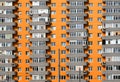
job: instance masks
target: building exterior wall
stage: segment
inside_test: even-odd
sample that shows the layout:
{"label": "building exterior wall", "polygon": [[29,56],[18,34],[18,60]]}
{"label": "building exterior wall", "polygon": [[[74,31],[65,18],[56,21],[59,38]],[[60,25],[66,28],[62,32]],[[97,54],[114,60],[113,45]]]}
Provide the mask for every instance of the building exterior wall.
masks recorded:
{"label": "building exterior wall", "polygon": [[119,22],[120,18],[119,13],[120,15],[120,10],[119,8],[120,4],[120,0],[97,0],[99,1],[91,0],[0,0],[0,64],[0,82],[114,82],[112,81],[118,82],[120,81],[119,74],[120,67],[119,63],[120,59],[119,55],[120,51],[120,34],[119,30],[120,24]]}

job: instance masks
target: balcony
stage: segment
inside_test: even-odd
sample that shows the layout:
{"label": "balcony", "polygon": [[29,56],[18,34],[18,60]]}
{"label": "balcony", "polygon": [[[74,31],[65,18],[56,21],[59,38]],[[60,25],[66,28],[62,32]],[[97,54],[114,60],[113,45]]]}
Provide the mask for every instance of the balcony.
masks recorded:
{"label": "balcony", "polygon": [[31,43],[33,41],[49,41],[49,39],[47,38],[30,38]]}
{"label": "balcony", "polygon": [[106,70],[102,72],[102,73],[106,75],[111,74],[120,74],[120,70]]}
{"label": "balcony", "polygon": [[0,39],[0,42],[16,42],[16,39],[12,39],[14,38],[10,39]]}
{"label": "balcony", "polygon": [[15,26],[17,24],[14,22],[3,22],[1,23],[0,24],[2,26],[6,26],[4,25],[9,26]]}
{"label": "balcony", "polygon": [[105,63],[107,64],[105,65],[120,65],[120,62],[118,61],[114,62],[116,61],[110,61]]}
{"label": "balcony", "polygon": [[119,23],[120,20],[103,20],[102,22],[103,24],[108,23]]}
{"label": "balcony", "polygon": [[15,18],[17,16],[14,14],[0,14],[0,17],[4,18],[2,17],[6,18],[4,17],[8,18],[7,17],[11,18]]}
{"label": "balcony", "polygon": [[114,16],[115,15],[116,16],[120,14],[118,13],[109,13],[105,12],[107,13],[103,13],[103,16]]}
{"label": "balcony", "polygon": [[81,65],[84,66],[82,65],[87,66],[88,64],[88,62],[83,62],[85,61],[81,62],[67,62],[66,65],[69,66],[77,66]]}
{"label": "balcony", "polygon": [[84,5],[83,6],[79,5],[81,6],[73,6],[69,5],[68,7],[67,5],[67,9],[87,9],[88,7]]}
{"label": "balcony", "polygon": [[[73,74],[77,74],[75,75],[79,74],[79,71],[68,71],[66,72],[68,75]],[[88,74],[88,71],[82,71],[80,72],[82,76]]]}
{"label": "balcony", "polygon": [[0,0],[0,1],[4,2],[5,1],[11,1],[9,2],[13,1],[14,2],[18,0]]}
{"label": "balcony", "polygon": [[[89,0],[76,0],[76,1],[87,2]],[[68,0],[66,1],[71,2],[75,0]]]}
{"label": "balcony", "polygon": [[48,71],[33,71],[29,73],[32,75],[39,75],[37,74],[44,75],[49,75],[51,73]]}
{"label": "balcony", "polygon": [[4,9],[7,10],[5,9],[10,9],[14,10],[18,8],[14,6],[0,6],[0,10]]}
{"label": "balcony", "polygon": [[32,1],[51,1],[49,0],[29,0]]}
{"label": "balcony", "polygon": [[[116,48],[120,47],[120,44],[105,44],[107,45],[102,45],[103,48]],[[112,38],[111,37],[111,39],[112,39]]]}
{"label": "balcony", "polygon": [[0,47],[0,50],[16,50],[17,48],[12,46],[10,47]]}
{"label": "balcony", "polygon": [[46,80],[30,80],[30,82],[46,82]]}
{"label": "balcony", "polygon": [[[111,8],[120,8],[120,5],[116,6],[105,6],[101,7],[104,9]],[[109,0],[109,1],[110,1],[111,0]]]}
{"label": "balcony", "polygon": [[87,54],[83,53],[79,53],[77,54],[68,54],[65,56],[69,58],[70,57],[87,57]]}
{"label": "balcony", "polygon": [[88,46],[86,45],[67,45],[66,47],[67,49],[74,48],[82,48],[87,49]]}
{"label": "balcony", "polygon": [[120,56],[120,53],[116,53],[112,52],[114,53],[102,53],[102,56],[107,57],[114,56],[112,55],[116,56]]}
{"label": "balcony", "polygon": [[16,34],[16,31],[12,30],[8,31],[0,31],[0,34]]}
{"label": "balcony", "polygon": [[87,32],[87,30],[85,29],[68,29],[67,32]]}
{"label": "balcony", "polygon": [[[79,80],[80,79],[76,80],[77,79],[73,80],[68,80],[65,82],[78,82]],[[81,82],[89,82],[89,81],[81,79]]]}
{"label": "balcony", "polygon": [[119,34],[118,36],[103,36],[102,39],[119,39],[120,38]]}
{"label": "balcony", "polygon": [[46,57],[45,54],[34,54],[30,55],[30,58],[45,58]]}
{"label": "balcony", "polygon": [[68,21],[65,23],[69,25],[70,24],[87,24],[87,21]]}
{"label": "balcony", "polygon": [[30,63],[30,66],[36,66],[43,67],[50,66],[50,64],[46,62],[43,62],[39,63]]}
{"label": "balcony", "polygon": [[72,16],[87,16],[87,14],[85,13],[70,13],[66,15],[69,17]]}
{"label": "balcony", "polygon": [[49,47],[47,46],[31,46],[30,49],[32,50],[37,49],[41,49],[46,50],[44,49],[49,49]]}
{"label": "balcony", "polygon": [[2,63],[1,65],[0,63],[0,67],[16,67],[18,65],[14,63]]}
{"label": "balcony", "polygon": [[6,55],[2,54],[1,53],[0,58],[7,58],[8,59],[17,58],[17,56],[15,55]]}
{"label": "balcony", "polygon": [[87,36],[82,36],[76,37],[78,36],[74,37],[67,37],[68,42],[70,40],[87,40]]}
{"label": "balcony", "polygon": [[[31,6],[30,9],[50,9],[50,7],[46,6]],[[37,0],[37,1],[38,1],[39,0]]]}
{"label": "balcony", "polygon": [[112,80],[102,80],[102,82],[120,82],[120,79],[114,79]]}
{"label": "balcony", "polygon": [[46,29],[47,30],[44,29],[40,29],[42,30],[31,30],[30,33],[49,33],[50,31]]}
{"label": "balcony", "polygon": [[13,80],[9,79],[11,80],[0,80],[0,82],[19,82],[17,80]]}
{"label": "balcony", "polygon": [[0,75],[16,75],[17,73],[12,71],[10,72],[11,71],[6,72],[4,71],[0,71]]}

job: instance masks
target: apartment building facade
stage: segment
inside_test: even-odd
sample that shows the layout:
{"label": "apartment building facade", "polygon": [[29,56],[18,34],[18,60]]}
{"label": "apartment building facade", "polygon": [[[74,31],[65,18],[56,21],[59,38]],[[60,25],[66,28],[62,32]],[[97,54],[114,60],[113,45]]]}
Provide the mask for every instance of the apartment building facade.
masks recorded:
{"label": "apartment building facade", "polygon": [[115,81],[116,82],[120,82],[120,63],[119,65],[120,59],[120,55],[119,57],[120,49],[120,0],[0,0],[0,82],[111,82]]}

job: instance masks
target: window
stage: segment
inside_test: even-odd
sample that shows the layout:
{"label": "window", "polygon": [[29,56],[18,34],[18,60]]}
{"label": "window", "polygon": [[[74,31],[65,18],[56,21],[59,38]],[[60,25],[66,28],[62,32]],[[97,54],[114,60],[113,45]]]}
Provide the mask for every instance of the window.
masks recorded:
{"label": "window", "polygon": [[26,7],[30,7],[29,3],[26,3]]}
{"label": "window", "polygon": [[89,46],[93,44],[92,43],[94,42],[90,41],[88,43]]}
{"label": "window", "polygon": [[62,18],[61,20],[62,22],[66,22],[66,18]]}
{"label": "window", "polygon": [[92,58],[88,58],[88,62],[92,62],[94,60]]}
{"label": "window", "polygon": [[56,22],[56,18],[51,18],[51,22]]}
{"label": "window", "polygon": [[18,43],[18,47],[21,47],[23,45],[20,43]]}
{"label": "window", "polygon": [[29,80],[29,76],[26,76],[26,80]]}
{"label": "window", "polygon": [[30,47],[29,43],[26,43],[26,47]]}
{"label": "window", "polygon": [[98,49],[98,54],[102,54],[102,50],[100,49]]}
{"label": "window", "polygon": [[88,54],[92,54],[92,50],[88,50]]}
{"label": "window", "polygon": [[91,25],[89,25],[88,29],[92,29],[94,27]]}
{"label": "window", "polygon": [[56,46],[56,43],[55,42],[51,42],[51,46]]}
{"label": "window", "polygon": [[89,10],[89,14],[92,14],[93,12],[93,10]]}
{"label": "window", "polygon": [[29,69],[30,68],[26,67],[26,71],[29,71]]}
{"label": "window", "polygon": [[100,23],[102,20],[102,18],[99,17],[98,20]]}
{"label": "window", "polygon": [[51,62],[55,62],[55,59],[51,59]]}
{"label": "window", "polygon": [[98,14],[101,14],[103,12],[100,10],[98,10]]}
{"label": "window", "polygon": [[97,59],[98,62],[102,62],[102,59],[100,58]]}
{"label": "window", "polygon": [[91,33],[89,33],[89,37],[92,37],[93,34]]}
{"label": "window", "polygon": [[18,7],[21,7],[23,5],[20,3],[18,3]]}
{"label": "window", "polygon": [[102,34],[100,33],[98,33],[98,37],[102,37]]}
{"label": "window", "polygon": [[29,19],[26,19],[26,22],[29,23],[30,22]]}
{"label": "window", "polygon": [[53,10],[52,9],[51,14],[56,14],[56,12],[57,11]]}
{"label": "window", "polygon": [[[26,11],[26,15],[29,15],[29,11]],[[20,13],[19,15],[21,15]]]}
{"label": "window", "polygon": [[21,70],[22,72],[21,68],[18,68],[19,73]]}
{"label": "window", "polygon": [[51,54],[55,54],[55,50],[51,50]]}
{"label": "window", "polygon": [[26,63],[29,63],[30,62],[29,59],[26,59]]}
{"label": "window", "polygon": [[21,31],[23,29],[20,27],[18,27],[18,30]]}
{"label": "window", "polygon": [[66,50],[61,50],[61,54],[66,54]]}
{"label": "window", "polygon": [[51,34],[51,38],[56,38],[56,35],[55,34]]}
{"label": "window", "polygon": [[23,21],[20,19],[18,19],[18,23],[21,23]]}
{"label": "window", "polygon": [[26,31],[29,31],[30,30],[29,27],[26,27]]}
{"label": "window", "polygon": [[60,76],[60,79],[65,80],[66,78],[66,76]]}
{"label": "window", "polygon": [[19,56],[22,55],[22,52],[19,51],[18,54]]}
{"label": "window", "polygon": [[101,5],[102,7],[102,3],[98,3],[99,8]]}
{"label": "window", "polygon": [[62,7],[66,7],[66,3],[62,3],[62,5],[61,3]]}
{"label": "window", "polygon": [[18,76],[18,80],[22,80],[22,77],[20,76]]}
{"label": "window", "polygon": [[93,5],[93,3],[89,3],[89,6],[92,7]]}
{"label": "window", "polygon": [[61,34],[62,39],[63,38],[66,38],[66,34]]}
{"label": "window", "polygon": [[62,57],[61,62],[66,62],[66,60],[67,59],[63,58]]}
{"label": "window", "polygon": [[93,22],[93,18],[89,18],[90,23],[92,20]]}
{"label": "window", "polygon": [[66,42],[61,42],[62,47],[63,46],[66,46]]}
{"label": "window", "polygon": [[100,25],[98,25],[98,29],[102,29],[102,26]]}
{"label": "window", "polygon": [[102,45],[102,42],[100,41],[98,41],[98,45]]}
{"label": "window", "polygon": [[66,26],[62,26],[61,28],[62,30],[66,30]]}
{"label": "window", "polygon": [[55,76],[51,76],[52,81],[54,78],[55,80]]}
{"label": "window", "polygon": [[92,71],[92,67],[91,66],[87,68],[89,69],[87,70]]}
{"label": "window", "polygon": [[97,67],[98,71],[101,71],[101,66],[99,66]]}
{"label": "window", "polygon": [[51,7],[55,7],[56,5],[56,3],[51,3]]}
{"label": "window", "polygon": [[66,71],[66,67],[61,67],[61,71]]}
{"label": "window", "polygon": [[100,74],[99,76],[98,74],[97,79],[100,80],[102,79]]}
{"label": "window", "polygon": [[64,10],[61,11],[62,14],[66,14],[66,11]]}
{"label": "window", "polygon": [[93,78],[91,74],[89,77],[88,75],[88,79],[91,80]]}
{"label": "window", "polygon": [[51,71],[55,71],[55,67],[51,67]]}
{"label": "window", "polygon": [[56,30],[56,26],[51,26],[51,30]]}

